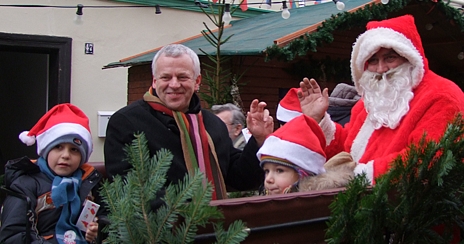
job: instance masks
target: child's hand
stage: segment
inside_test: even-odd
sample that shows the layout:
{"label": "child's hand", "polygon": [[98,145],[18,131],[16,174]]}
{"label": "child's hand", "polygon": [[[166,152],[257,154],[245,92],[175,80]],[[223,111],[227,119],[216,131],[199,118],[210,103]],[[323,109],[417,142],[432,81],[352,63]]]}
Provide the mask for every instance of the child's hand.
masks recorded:
{"label": "child's hand", "polygon": [[87,230],[85,236],[86,241],[91,242],[89,243],[94,243],[97,237],[98,231],[98,223],[96,222],[92,222],[88,224]]}

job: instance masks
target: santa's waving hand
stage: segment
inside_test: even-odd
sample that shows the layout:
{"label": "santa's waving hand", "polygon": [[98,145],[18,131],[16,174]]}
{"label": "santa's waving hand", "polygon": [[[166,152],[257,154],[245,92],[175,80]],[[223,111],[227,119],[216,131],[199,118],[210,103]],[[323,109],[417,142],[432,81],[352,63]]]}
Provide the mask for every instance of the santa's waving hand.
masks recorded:
{"label": "santa's waving hand", "polygon": [[326,151],[327,159],[342,151],[349,152],[356,163],[355,174],[365,172],[373,185],[375,178],[387,172],[393,159],[400,155],[404,155],[407,148],[411,143],[417,143],[425,133],[429,139],[438,141],[442,136],[448,123],[455,117],[458,112],[464,112],[464,96],[462,90],[453,82],[436,74],[429,69],[428,61],[425,56],[423,46],[412,16],[406,15],[381,21],[372,21],[367,24],[367,30],[359,36],[353,46],[351,58],[351,74],[355,87],[361,98],[352,109],[350,121],[344,127],[332,121],[326,112],[328,105],[328,93],[327,89],[322,90],[314,79],[309,80],[305,78],[300,84],[299,99],[303,113],[315,119],[321,127],[325,135],[327,144]]}

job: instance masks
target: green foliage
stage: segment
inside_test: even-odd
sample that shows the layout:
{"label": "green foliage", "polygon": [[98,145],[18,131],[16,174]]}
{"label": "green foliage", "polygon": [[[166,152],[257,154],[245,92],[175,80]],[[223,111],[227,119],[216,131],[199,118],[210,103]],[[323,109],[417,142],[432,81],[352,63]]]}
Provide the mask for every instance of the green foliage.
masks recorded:
{"label": "green foliage", "polygon": [[[389,13],[399,11],[413,0],[394,0],[385,5],[380,3],[367,5],[351,13],[349,12],[342,12],[331,16],[331,18],[324,21],[321,26],[318,27],[316,31],[310,34],[306,34],[292,41],[287,45],[283,47],[279,47],[278,45],[274,45],[266,49],[266,60],[276,59],[286,61],[290,61],[294,59],[298,56],[305,56],[309,52],[316,52],[317,48],[323,43],[332,43],[334,38],[333,35],[334,30],[345,30],[360,27],[364,27],[368,21],[375,19],[379,20],[386,19]],[[456,9],[448,6],[449,1],[419,0],[418,4],[426,4],[431,3],[435,4],[438,9],[445,13],[446,18],[452,20],[460,27],[461,31],[464,31],[464,22],[463,13]]]}
{"label": "green foliage", "polygon": [[256,196],[258,195],[258,191],[237,191],[233,192],[228,192],[228,198],[238,198],[249,197]]}
{"label": "green foliage", "polygon": [[[388,173],[376,179],[376,186],[370,187],[365,175],[358,176],[350,183],[345,192],[339,194],[330,206],[332,213],[328,223],[329,227],[326,233],[327,242],[331,244],[338,243],[450,243],[453,234],[452,227],[464,230],[463,213],[464,215],[464,137],[464,119],[459,115],[447,128],[439,142],[425,140],[425,135],[417,145],[411,145],[404,156],[395,159],[391,169]],[[432,229],[440,225],[446,230],[441,234]]]}
{"label": "green foliage", "polygon": [[[217,12],[212,6],[212,1],[208,1],[210,6],[207,10],[200,8],[203,12],[210,20],[217,29],[217,31],[211,30],[204,21],[203,23],[206,29],[201,32],[204,38],[216,49],[215,54],[209,54],[200,48],[200,50],[212,63],[203,62],[205,76],[203,78],[203,83],[207,85],[201,90],[200,97],[210,106],[217,104],[222,104],[236,100],[231,93],[233,87],[238,88],[238,82],[243,74],[239,75],[235,74],[232,69],[232,56],[221,55],[221,45],[225,44],[233,35],[224,38],[224,23],[222,20],[225,10],[225,6],[226,0],[219,0],[217,4]],[[239,5],[231,6],[231,15],[237,9]]]}
{"label": "green foliage", "polygon": [[[105,229],[109,234],[106,243],[171,243],[193,243],[195,237],[199,227],[223,218],[222,213],[215,207],[209,205],[212,195],[212,187],[210,183],[204,184],[205,176],[197,170],[193,176],[187,175],[177,184],[170,184],[165,189],[165,196],[161,198],[164,204],[155,211],[151,209],[151,203],[156,197],[156,193],[162,191],[166,182],[166,176],[173,157],[170,151],[163,149],[159,151],[150,159],[149,151],[144,133],[135,136],[133,142],[125,148],[129,161],[133,167],[124,179],[117,175],[112,183],[105,181],[101,189],[101,193],[109,211],[108,218],[111,224]],[[218,228],[223,226],[215,224],[217,239],[219,243],[241,243],[249,234],[244,231],[245,226],[242,222],[238,221],[230,225],[227,231]]]}

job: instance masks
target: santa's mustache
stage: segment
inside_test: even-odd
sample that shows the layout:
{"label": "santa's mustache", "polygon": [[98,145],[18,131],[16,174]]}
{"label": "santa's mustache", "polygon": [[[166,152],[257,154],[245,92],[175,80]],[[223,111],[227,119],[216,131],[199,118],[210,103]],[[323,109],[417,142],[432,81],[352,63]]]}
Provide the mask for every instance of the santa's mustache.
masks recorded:
{"label": "santa's mustache", "polygon": [[389,70],[383,73],[379,73],[373,74],[375,80],[382,80],[382,79],[386,80],[390,80],[395,74],[397,70]]}
{"label": "santa's mustache", "polygon": [[409,101],[413,98],[412,87],[411,69],[412,65],[410,63],[406,63],[382,73],[379,73],[366,70],[359,82],[360,88],[360,92],[363,97],[365,106],[368,113],[368,118],[373,122],[374,128],[378,129],[383,126],[394,128],[398,125],[401,119],[409,110]]}

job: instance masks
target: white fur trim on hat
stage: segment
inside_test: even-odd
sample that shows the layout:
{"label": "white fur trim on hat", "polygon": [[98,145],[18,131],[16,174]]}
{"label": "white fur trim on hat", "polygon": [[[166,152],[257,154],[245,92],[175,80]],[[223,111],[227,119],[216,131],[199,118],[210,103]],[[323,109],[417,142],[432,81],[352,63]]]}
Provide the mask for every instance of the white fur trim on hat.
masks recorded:
{"label": "white fur trim on hat", "polygon": [[271,135],[267,138],[257,154],[257,158],[261,158],[261,155],[271,155],[275,157],[281,158],[291,162],[297,166],[307,171],[317,174],[326,172],[323,166],[326,161],[326,157],[322,155],[303,146],[302,145],[285,140],[279,138]]}
{"label": "white fur trim on hat", "polygon": [[91,155],[93,148],[92,140],[90,132],[83,126],[79,124],[75,123],[60,123],[51,127],[47,130],[40,134],[36,137],[37,143],[37,151],[38,155],[43,156],[44,150],[47,146],[58,138],[63,136],[71,134],[76,134],[82,137],[87,143],[88,148],[87,158]]}
{"label": "white fur trim on hat", "polygon": [[365,69],[366,62],[370,58],[381,48],[393,49],[401,56],[407,59],[414,67],[412,71],[413,83],[413,87],[416,87],[422,79],[425,71],[424,68],[424,62],[423,58],[418,50],[414,45],[411,40],[401,33],[389,28],[380,27],[368,30],[359,36],[353,46],[351,57],[351,68],[352,78],[358,92],[359,92],[359,81]]}
{"label": "white fur trim on hat", "polygon": [[22,142],[28,146],[33,146],[31,145],[35,144],[36,140],[35,136],[28,136],[29,131],[24,131],[19,134],[19,138]]}
{"label": "white fur trim on hat", "polygon": [[290,110],[283,107],[279,104],[277,110],[276,114],[276,118],[280,121],[285,122],[287,122],[301,115],[303,113],[294,110]]}

